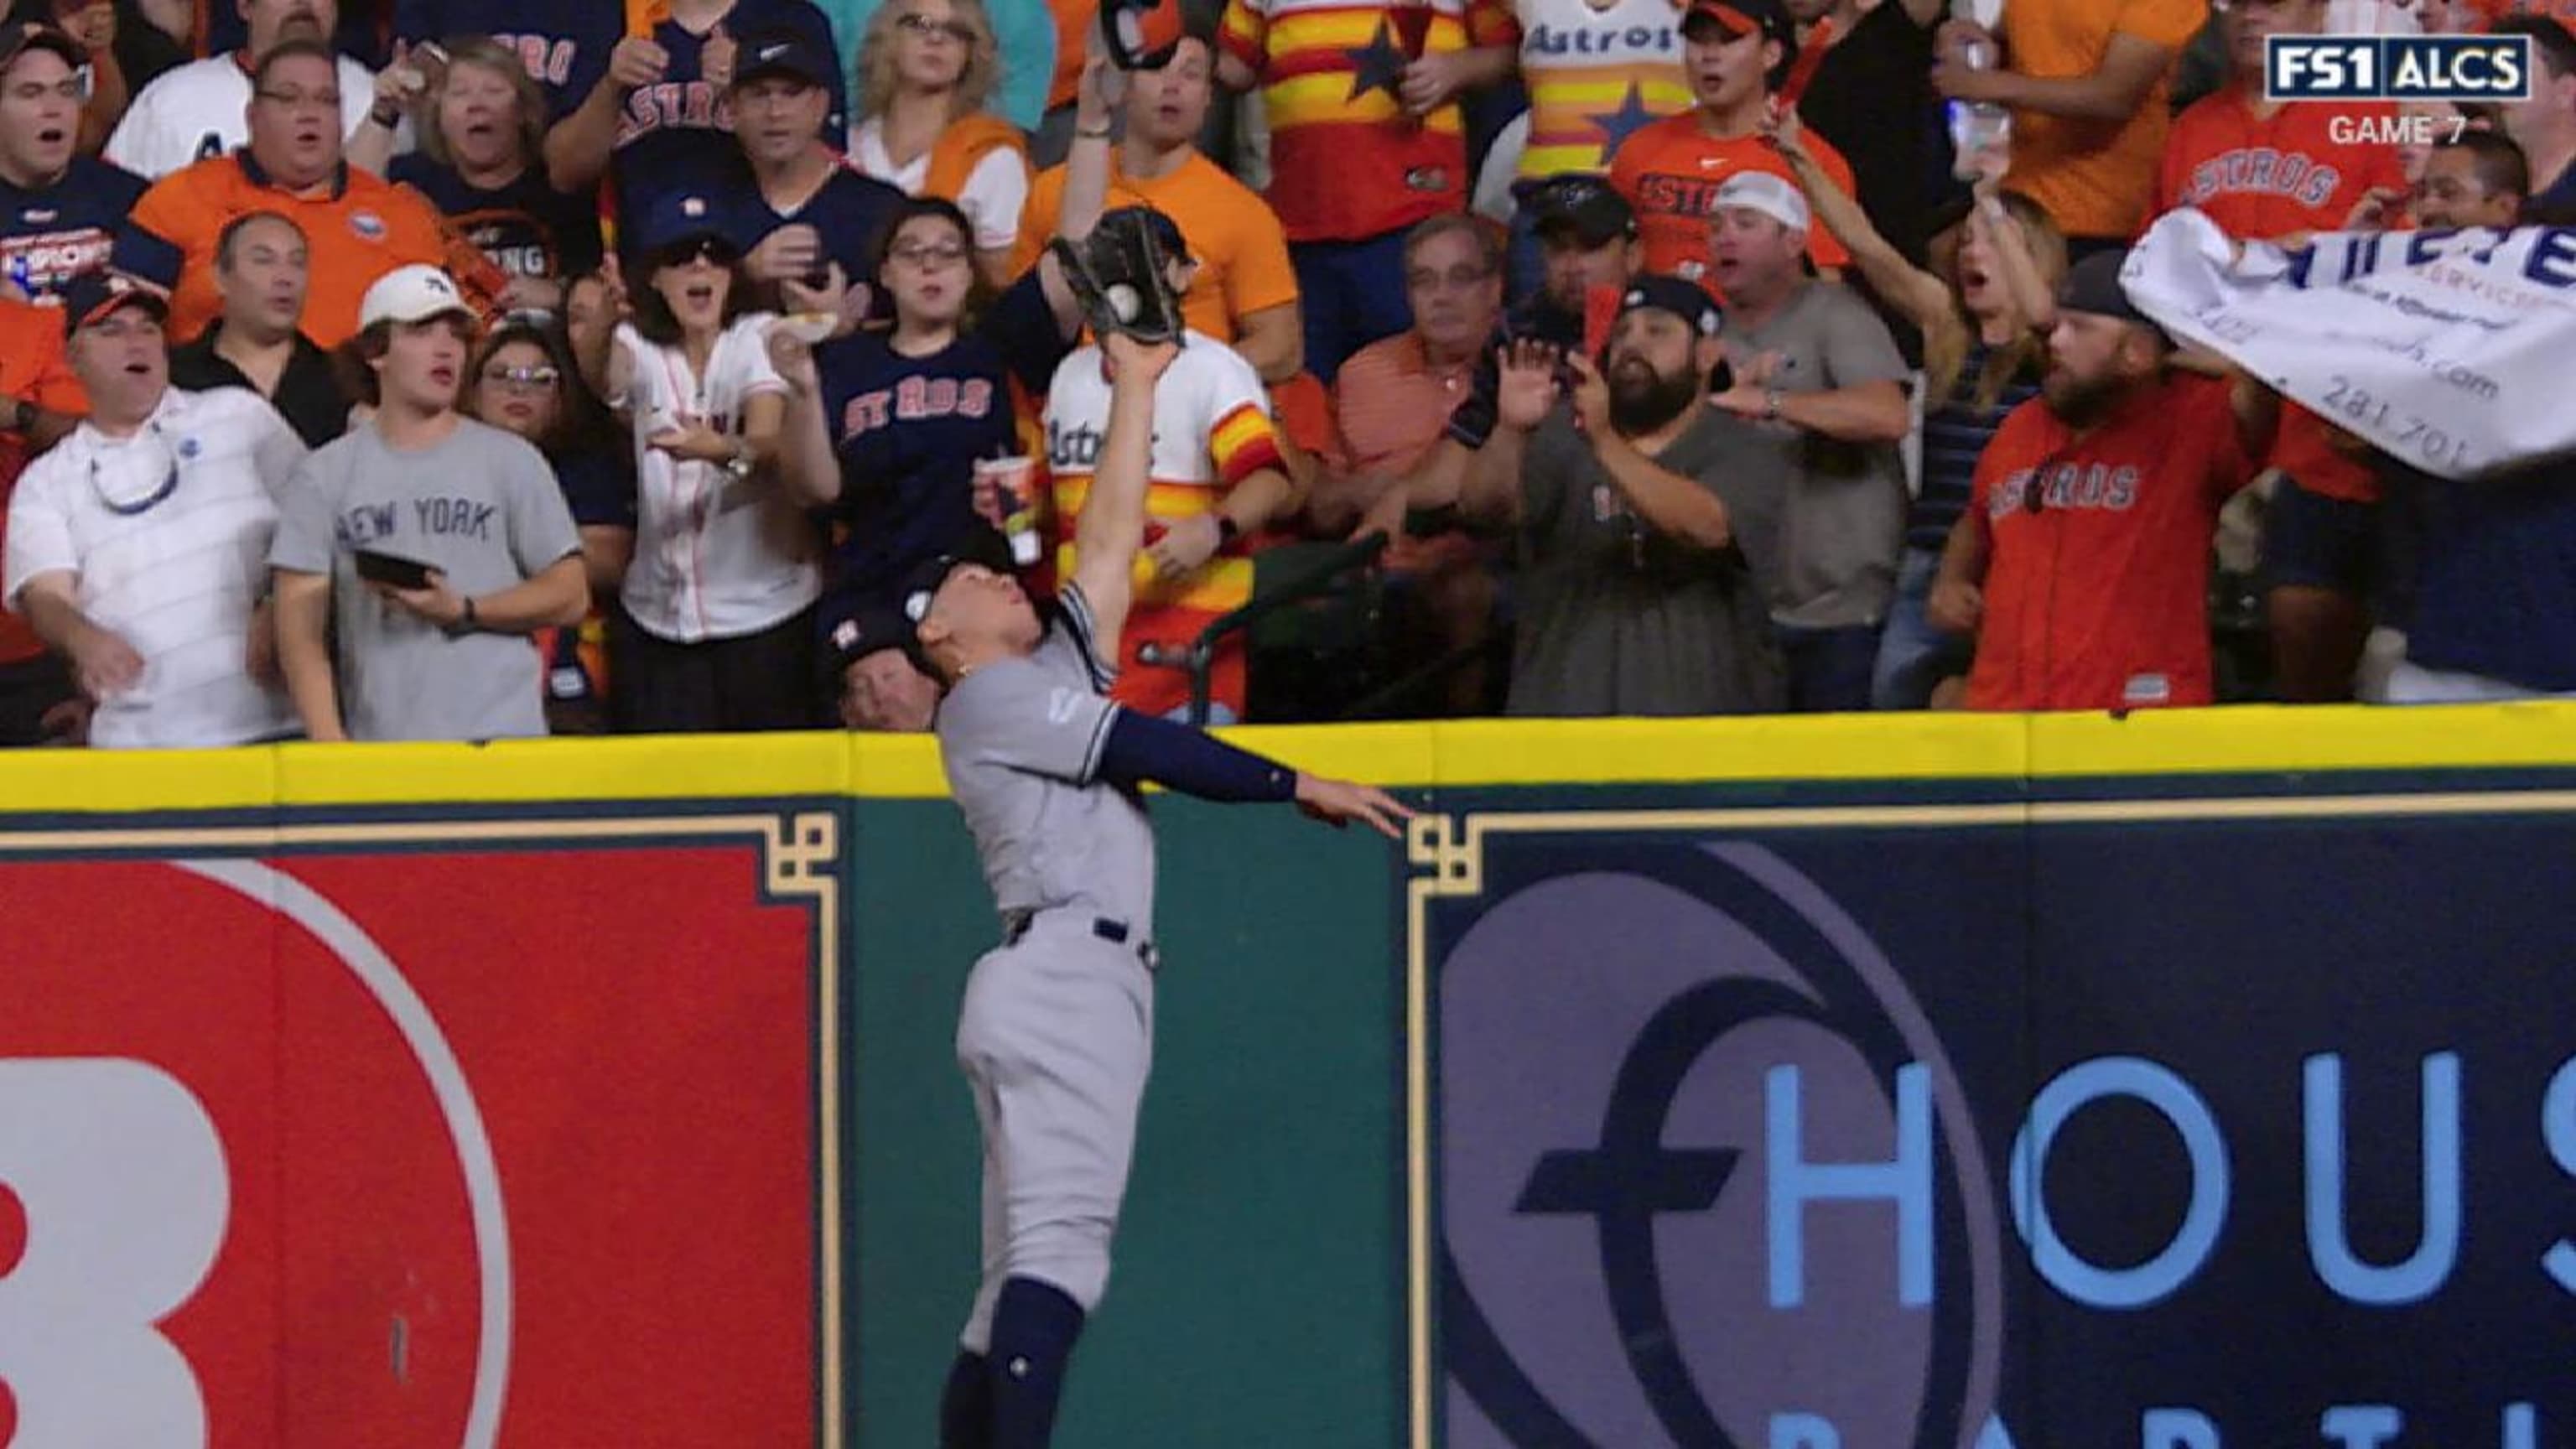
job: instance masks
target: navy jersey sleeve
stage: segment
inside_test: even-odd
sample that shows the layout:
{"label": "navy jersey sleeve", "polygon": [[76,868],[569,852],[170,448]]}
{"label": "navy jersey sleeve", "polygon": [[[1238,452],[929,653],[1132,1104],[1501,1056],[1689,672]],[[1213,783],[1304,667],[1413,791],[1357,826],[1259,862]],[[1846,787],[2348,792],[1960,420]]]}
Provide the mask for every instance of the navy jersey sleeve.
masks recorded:
{"label": "navy jersey sleeve", "polygon": [[1006,365],[1033,397],[1044,398],[1060,363],[1072,350],[1073,340],[1065,335],[1045,294],[1038,268],[1033,267],[1000,295],[979,326],[979,333],[999,351]]}

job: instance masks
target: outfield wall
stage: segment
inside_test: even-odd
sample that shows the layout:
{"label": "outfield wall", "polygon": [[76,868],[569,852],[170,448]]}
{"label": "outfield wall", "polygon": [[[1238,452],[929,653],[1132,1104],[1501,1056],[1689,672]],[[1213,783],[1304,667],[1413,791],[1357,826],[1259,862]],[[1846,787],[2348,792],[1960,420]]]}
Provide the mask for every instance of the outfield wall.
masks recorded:
{"label": "outfield wall", "polygon": [[[2576,1025],[2568,879],[2576,854],[2576,709],[2521,707],[2408,712],[2234,710],[2153,717],[1453,725],[1240,733],[1301,764],[1396,785],[1427,812],[1404,847],[1322,831],[1285,811],[1155,802],[1163,853],[1158,1057],[1116,1277],[1082,1357],[1059,1440],[1068,1446],[1834,1446],[2551,1445],[2576,1432]],[[962,972],[995,932],[928,742],[809,737],[0,758],[0,1445],[921,1445],[975,1268],[975,1142],[948,1048]]]}

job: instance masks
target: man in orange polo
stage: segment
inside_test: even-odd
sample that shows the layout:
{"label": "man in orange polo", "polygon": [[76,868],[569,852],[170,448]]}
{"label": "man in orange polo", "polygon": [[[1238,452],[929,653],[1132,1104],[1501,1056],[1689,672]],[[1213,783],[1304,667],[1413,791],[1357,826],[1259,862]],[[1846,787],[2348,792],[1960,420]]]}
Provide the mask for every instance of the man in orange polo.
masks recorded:
{"label": "man in orange polo", "polygon": [[[18,477],[32,457],[67,433],[88,406],[84,391],[65,359],[59,310],[0,297],[0,544],[5,544],[6,508]],[[0,608],[0,747],[27,746],[78,734],[81,717],[78,692],[65,665],[18,615]]]}
{"label": "man in orange polo", "polygon": [[[290,40],[271,50],[259,63],[247,112],[250,144],[241,151],[195,163],[155,183],[140,199],[116,245],[114,267],[169,290],[172,343],[190,341],[223,311],[214,261],[225,225],[250,211],[276,211],[295,221],[309,241],[311,283],[302,327],[315,344],[331,349],[356,331],[360,300],[374,280],[406,263],[453,267],[458,260],[435,210],[417,194],[345,163],[338,124],[339,85],[334,58],[318,41]],[[488,301],[506,280],[477,252],[481,270],[459,279],[471,294]]]}
{"label": "man in orange polo", "polygon": [[[1796,183],[1786,159],[1760,135],[1778,83],[1798,57],[1793,23],[1781,0],[1694,0],[1682,22],[1684,69],[1696,104],[1692,109],[1645,126],[1621,144],[1610,162],[1610,181],[1635,211],[1644,248],[1644,271],[1680,275],[1709,287],[1709,232],[1717,191],[1731,176],[1748,171],[1767,172]],[[1829,277],[1851,259],[1832,233],[1819,227],[1809,233],[1808,259]],[[1821,167],[1846,193],[1858,194],[1851,169],[1843,156],[1810,132],[1804,142]]]}

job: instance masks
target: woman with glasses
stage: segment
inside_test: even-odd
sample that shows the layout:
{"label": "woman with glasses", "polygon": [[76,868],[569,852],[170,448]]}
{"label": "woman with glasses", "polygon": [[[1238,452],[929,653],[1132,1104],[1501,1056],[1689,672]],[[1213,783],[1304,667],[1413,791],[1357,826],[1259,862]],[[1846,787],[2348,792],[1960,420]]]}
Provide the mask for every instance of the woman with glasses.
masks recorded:
{"label": "woman with glasses", "polygon": [[983,0],[886,0],[872,17],[858,54],[859,120],[851,129],[848,156],[856,168],[911,195],[952,201],[968,216],[977,269],[996,288],[1006,282],[1030,181],[1024,140],[1016,127],[984,110],[998,82],[1001,61]]}
{"label": "woman with glasses", "polygon": [[[487,336],[472,363],[465,410],[470,417],[514,433],[538,447],[553,471],[578,530],[594,608],[577,628],[541,631],[536,640],[546,661],[544,679],[548,728],[552,734],[601,733],[608,717],[604,601],[617,595],[634,548],[637,510],[632,462],[598,403],[577,381],[566,344],[556,331],[527,322],[511,322]],[[585,279],[596,294],[597,279]]]}
{"label": "woman with glasses", "polygon": [[510,279],[500,300],[511,311],[559,312],[565,279],[597,267],[602,252],[596,198],[587,187],[575,195],[557,189],[549,179],[542,152],[548,113],[543,93],[515,52],[486,37],[472,37],[444,49],[445,65],[427,67],[433,78],[415,117],[420,150],[392,158],[385,175],[424,194],[448,219],[449,223]]}
{"label": "woman with glasses", "polygon": [[[973,225],[956,203],[924,196],[904,202],[888,228],[876,265],[895,317],[887,331],[862,331],[810,349],[784,333],[772,335],[771,355],[791,391],[781,443],[784,476],[805,502],[830,512],[844,540],[835,548],[822,621],[827,638],[870,606],[899,605],[901,583],[913,568],[937,556],[996,546],[987,519],[1028,512],[1039,482],[1023,475],[1016,500],[978,499],[978,461],[1034,452],[1034,438],[1024,440],[1011,389],[1015,381],[1040,398],[1081,331],[1081,309],[1051,253],[997,297],[983,283],[973,260]],[[1073,144],[1059,236],[1083,238],[1100,216],[1108,171],[1107,140],[1091,136]],[[1082,79],[1087,114],[1099,111],[1096,60]],[[861,718],[864,728],[892,728],[891,718]],[[826,698],[839,698],[842,681],[827,681]]]}
{"label": "woman with glasses", "polygon": [[614,659],[623,727],[651,733],[793,729],[811,723],[811,608],[820,591],[815,531],[774,473],[784,388],[763,342],[773,314],[751,310],[749,281],[716,207],[695,194],[668,193],[657,200],[636,242],[643,283],[630,292],[614,260],[602,270],[608,294],[576,320],[575,347],[586,382],[631,429],[638,513],[633,557],[623,577]]}

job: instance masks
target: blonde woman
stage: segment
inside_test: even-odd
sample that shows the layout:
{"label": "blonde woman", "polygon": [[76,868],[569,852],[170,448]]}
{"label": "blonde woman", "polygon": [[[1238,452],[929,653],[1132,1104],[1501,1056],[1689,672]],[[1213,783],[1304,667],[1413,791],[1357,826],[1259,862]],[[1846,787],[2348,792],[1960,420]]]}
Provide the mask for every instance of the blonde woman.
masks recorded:
{"label": "blonde woman", "polygon": [[1944,680],[1967,673],[1972,641],[1933,629],[1926,618],[1928,597],[1950,529],[1967,505],[1979,456],[2008,411],[2035,395],[2046,358],[2045,337],[2055,321],[2055,290],[2067,267],[2065,241],[2040,207],[2019,193],[2002,192],[1995,166],[1976,183],[1966,216],[1934,234],[1929,249],[1930,271],[1912,265],[1870,224],[1859,203],[1827,176],[1802,145],[1794,115],[1769,130],[1813,208],[1817,222],[1845,242],[1857,271],[1884,306],[1909,320],[1924,337],[1925,372],[1922,485],[1909,513],[1897,591],[1873,670],[1872,705],[1880,709],[1923,709]]}
{"label": "blonde woman", "polygon": [[1005,285],[1030,180],[1024,139],[1016,127],[984,110],[1000,78],[1002,60],[983,0],[886,0],[871,18],[857,57],[859,121],[851,129],[848,155],[855,168],[908,194],[954,201],[972,223],[978,271],[991,286]]}

